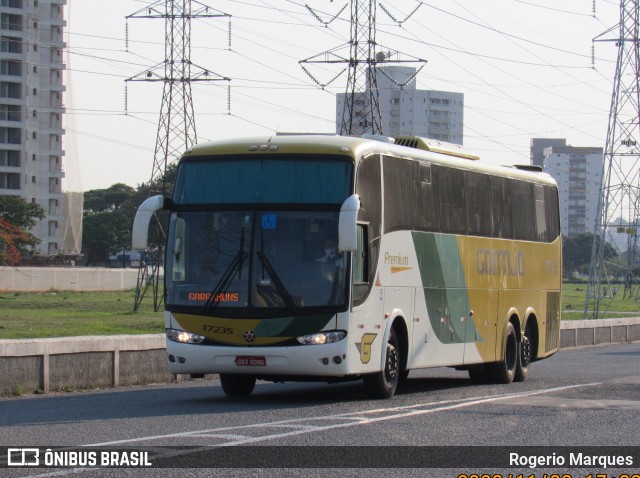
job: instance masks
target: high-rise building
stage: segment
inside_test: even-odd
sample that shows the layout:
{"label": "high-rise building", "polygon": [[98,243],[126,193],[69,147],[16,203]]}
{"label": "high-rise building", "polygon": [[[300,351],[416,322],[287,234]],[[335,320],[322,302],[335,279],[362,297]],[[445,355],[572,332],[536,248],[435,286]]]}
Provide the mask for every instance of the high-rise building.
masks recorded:
{"label": "high-rise building", "polygon": [[65,66],[63,59],[63,30],[66,25],[63,13],[67,0],[1,0],[0,17],[0,194],[19,196],[27,201],[41,204],[47,216],[37,224],[31,232],[41,240],[36,255],[45,256],[59,253],[63,247],[63,198],[62,189],[64,148],[62,141],[64,133],[62,122],[64,112],[63,99],[65,88],[63,77]]}
{"label": "high-rise building", "polygon": [[544,163],[544,149],[550,147],[562,147],[567,146],[565,138],[532,138],[530,141],[530,164],[543,167]]}
{"label": "high-rise building", "polygon": [[[416,68],[401,66],[386,66],[376,70],[380,110],[382,121],[383,134],[390,135],[412,135],[430,138],[457,144],[463,144],[463,121],[464,95],[460,93],[417,89],[414,77],[416,72]],[[336,102],[336,123],[338,133],[342,121],[343,107],[346,96],[345,92],[337,95]]]}
{"label": "high-rise building", "polygon": [[558,183],[559,194],[561,229],[563,236],[570,237],[585,233],[593,233],[598,206],[603,167],[603,148],[595,147],[551,146],[543,150],[543,165],[544,171],[550,174]]}

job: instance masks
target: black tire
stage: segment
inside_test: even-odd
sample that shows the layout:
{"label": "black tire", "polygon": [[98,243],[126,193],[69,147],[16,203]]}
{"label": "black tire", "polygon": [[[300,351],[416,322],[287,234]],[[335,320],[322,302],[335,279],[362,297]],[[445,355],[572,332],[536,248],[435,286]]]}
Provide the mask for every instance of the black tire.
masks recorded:
{"label": "black tire", "polygon": [[224,392],[227,396],[234,397],[243,397],[251,395],[256,383],[256,378],[250,375],[228,374],[220,374],[221,385]]}
{"label": "black tire", "polygon": [[390,332],[387,344],[385,356],[385,365],[384,370],[376,373],[364,375],[363,379],[366,392],[370,398],[379,399],[386,399],[390,398],[394,395],[402,374],[401,365],[401,358],[402,356],[399,343],[395,329],[393,327]]}
{"label": "black tire", "polygon": [[476,366],[471,366],[468,370],[469,377],[472,383],[481,384],[485,384],[489,382],[491,378],[488,368],[484,365],[478,365]]}
{"label": "black tire", "polygon": [[517,382],[524,382],[528,375],[533,355],[533,345],[531,339],[531,331],[528,325],[525,329],[525,333],[519,345],[518,357],[514,379]]}
{"label": "black tire", "polygon": [[491,364],[491,372],[493,380],[496,383],[506,384],[511,383],[514,379],[518,362],[519,348],[514,325],[509,321],[505,332],[504,343],[504,358],[499,362]]}

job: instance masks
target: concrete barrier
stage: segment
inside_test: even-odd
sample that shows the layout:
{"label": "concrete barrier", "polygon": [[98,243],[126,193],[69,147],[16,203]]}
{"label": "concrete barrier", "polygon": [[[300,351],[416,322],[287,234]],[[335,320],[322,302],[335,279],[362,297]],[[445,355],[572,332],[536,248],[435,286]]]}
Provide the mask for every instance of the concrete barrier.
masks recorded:
{"label": "concrete barrier", "polygon": [[166,367],[165,334],[141,335],[92,336],[43,339],[0,340],[0,395],[40,392],[59,391],[154,383],[163,383],[176,381],[176,377],[168,372]]}
{"label": "concrete barrier", "polygon": [[1,266],[0,271],[0,291],[24,292],[37,291],[44,291],[53,289],[62,290],[85,291],[110,290],[128,290],[136,287],[138,269],[123,269],[80,267],[13,267]]}
{"label": "concrete barrier", "polygon": [[640,317],[634,317],[631,318],[587,320],[561,321],[561,327],[560,348],[583,346],[590,346],[603,344],[640,341]]}
{"label": "concrete barrier", "polygon": [[[41,339],[0,340],[0,395],[17,395],[36,392],[44,393],[58,391],[112,387],[141,384],[174,382],[184,378],[169,373],[166,368],[165,334],[144,335],[91,336]],[[640,341],[640,317],[633,318],[591,320],[583,321],[561,321],[560,348]]]}

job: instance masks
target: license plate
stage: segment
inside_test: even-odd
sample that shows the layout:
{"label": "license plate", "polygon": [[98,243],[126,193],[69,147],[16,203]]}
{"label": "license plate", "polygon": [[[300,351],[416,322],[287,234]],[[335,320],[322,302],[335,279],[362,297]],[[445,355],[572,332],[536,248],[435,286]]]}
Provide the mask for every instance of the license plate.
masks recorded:
{"label": "license plate", "polygon": [[266,357],[262,356],[236,356],[235,362],[237,366],[266,366]]}

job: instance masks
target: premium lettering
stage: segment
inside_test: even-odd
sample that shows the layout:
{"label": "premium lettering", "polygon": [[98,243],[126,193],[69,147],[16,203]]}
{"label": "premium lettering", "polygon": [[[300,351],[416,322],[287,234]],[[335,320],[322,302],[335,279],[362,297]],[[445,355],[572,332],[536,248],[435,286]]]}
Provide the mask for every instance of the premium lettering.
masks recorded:
{"label": "premium lettering", "polygon": [[407,266],[409,263],[409,258],[406,256],[399,255],[395,255],[389,254],[389,252],[385,253],[385,264],[404,266]]}

